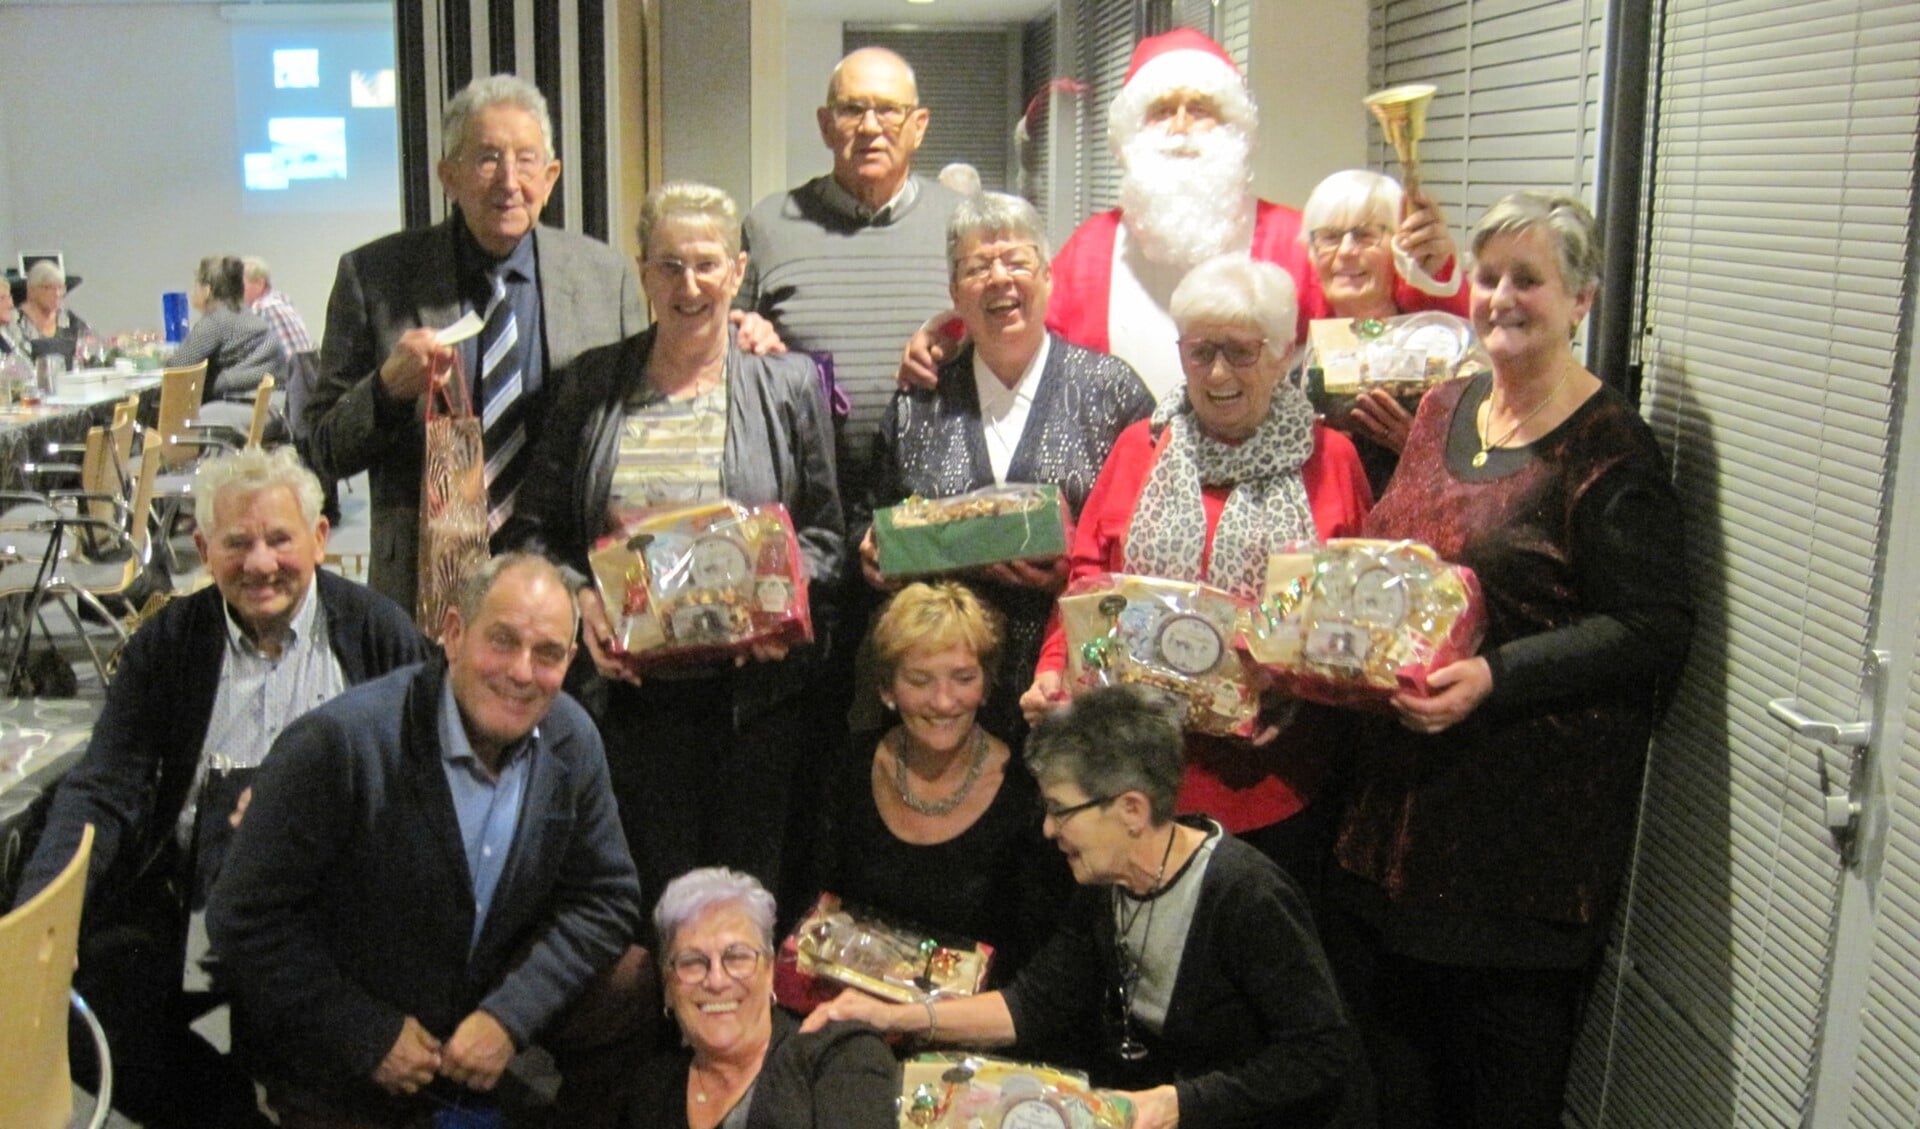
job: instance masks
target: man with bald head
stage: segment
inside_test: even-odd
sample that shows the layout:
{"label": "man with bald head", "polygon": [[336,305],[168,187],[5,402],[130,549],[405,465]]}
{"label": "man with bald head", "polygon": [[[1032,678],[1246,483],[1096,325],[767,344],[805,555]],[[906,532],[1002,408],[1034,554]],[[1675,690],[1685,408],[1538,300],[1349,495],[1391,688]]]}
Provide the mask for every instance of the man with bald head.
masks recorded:
{"label": "man with bald head", "polygon": [[929,311],[947,303],[945,225],[960,196],[943,186],[912,173],[912,160],[929,126],[929,109],[920,105],[912,67],[892,50],[868,47],[849,53],[835,68],[816,116],[822,140],[833,156],[833,172],[762,200],[745,220],[744,238],[751,259],[736,305],[768,318],[789,348],[832,354],[835,379],[851,400],[852,411],[843,428],[838,466],[843,497],[858,497],[872,442],[893,390],[899,345]]}

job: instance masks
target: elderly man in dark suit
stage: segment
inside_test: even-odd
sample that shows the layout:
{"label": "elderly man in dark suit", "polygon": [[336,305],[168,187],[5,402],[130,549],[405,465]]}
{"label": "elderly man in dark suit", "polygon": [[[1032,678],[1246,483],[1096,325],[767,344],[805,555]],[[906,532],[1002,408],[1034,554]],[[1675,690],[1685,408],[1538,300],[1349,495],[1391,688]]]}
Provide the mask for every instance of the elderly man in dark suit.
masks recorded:
{"label": "elderly man in dark suit", "polygon": [[152,1128],[261,1125],[250,1080],[188,1028],[201,1009],[183,989],[190,907],[203,904],[245,787],[275,737],[298,715],[342,690],[425,657],[427,644],[405,611],[377,593],[318,569],[328,539],[319,484],[286,447],[270,454],[252,449],[201,464],[194,481],[198,542],[215,584],[171,604],[139,630],[128,645],[85,754],[55,792],[46,827],[23,873],[19,902],[45,888],[71,858],[88,823],[96,828],[76,983],[106,1025],[116,1063],[115,1105]]}
{"label": "elderly man in dark suit", "polygon": [[[209,908],[209,933],[234,1004],[237,1047],[260,1073],[284,1129],[411,1129],[439,1108],[484,1106],[512,1055],[537,1037],[555,1054],[563,1081],[552,1124],[609,1126],[618,1112],[617,1080],[630,1074],[645,1021],[643,955],[632,944],[641,923],[640,890],[616,812],[600,737],[583,710],[559,688],[574,651],[578,615],[568,580],[543,556],[511,554],[496,558],[469,580],[442,625],[443,657],[356,688],[289,727],[267,759]],[[627,1023],[631,1039],[614,1039],[615,1027],[559,1023],[563,1009],[604,1003],[609,996],[628,1005],[607,1010]]]}
{"label": "elderly man in dark suit", "polygon": [[[317,385],[307,405],[311,456],[322,475],[344,478],[369,470],[372,495],[370,585],[411,609],[416,603],[419,505],[423,452],[423,396],[432,366],[459,350],[477,411],[483,413],[492,529],[507,518],[546,400],[558,392],[553,381],[577,353],[636,333],[644,322],[634,267],[609,246],[537,223],[539,215],[559,176],[546,100],[532,84],[510,75],[476,78],[447,105],[443,128],[445,150],[437,175],[456,213],[432,228],[392,234],[343,255],[329,302]],[[478,336],[451,348],[436,344],[435,333],[471,311],[487,323]]]}

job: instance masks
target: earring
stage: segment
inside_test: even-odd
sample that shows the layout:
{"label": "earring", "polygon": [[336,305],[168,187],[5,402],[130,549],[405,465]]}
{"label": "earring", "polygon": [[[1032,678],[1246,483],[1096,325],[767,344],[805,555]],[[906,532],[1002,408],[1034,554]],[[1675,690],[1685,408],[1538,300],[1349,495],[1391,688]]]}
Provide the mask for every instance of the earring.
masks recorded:
{"label": "earring", "polygon": [[889,696],[882,695],[881,700],[885,709],[889,711],[895,711],[897,708],[894,699]]}

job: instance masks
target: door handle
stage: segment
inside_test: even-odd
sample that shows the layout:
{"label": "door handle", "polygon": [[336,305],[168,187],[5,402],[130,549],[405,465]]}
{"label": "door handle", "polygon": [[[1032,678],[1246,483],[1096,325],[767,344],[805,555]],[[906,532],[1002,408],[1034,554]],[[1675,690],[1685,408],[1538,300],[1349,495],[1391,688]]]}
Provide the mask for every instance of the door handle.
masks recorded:
{"label": "door handle", "polygon": [[1823,799],[1822,819],[1840,850],[1843,865],[1850,867],[1857,863],[1859,829],[1869,777],[1868,764],[1876,733],[1875,716],[1880,706],[1885,673],[1891,656],[1883,650],[1871,651],[1863,668],[1863,702],[1869,714],[1862,720],[1841,721],[1813,716],[1797,698],[1781,698],[1768,701],[1767,712],[1798,735],[1812,741],[1849,751],[1847,779],[1839,786],[1832,780],[1824,753],[1819,760],[1819,781]]}
{"label": "door handle", "polygon": [[1798,699],[1790,698],[1771,699],[1767,704],[1768,712],[1796,733],[1813,741],[1840,747],[1863,747],[1871,744],[1874,734],[1874,722],[1871,718],[1847,722],[1840,722],[1816,719],[1810,716]]}

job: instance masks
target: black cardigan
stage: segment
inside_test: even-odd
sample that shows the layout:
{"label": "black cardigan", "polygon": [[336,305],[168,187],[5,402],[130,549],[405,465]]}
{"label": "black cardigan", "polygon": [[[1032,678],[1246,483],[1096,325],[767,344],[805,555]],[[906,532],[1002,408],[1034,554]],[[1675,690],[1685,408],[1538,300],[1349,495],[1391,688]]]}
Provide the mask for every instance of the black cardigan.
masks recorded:
{"label": "black cardigan", "polygon": [[[23,872],[16,905],[44,888],[72,858],[87,822],[96,829],[88,882],[89,923],[125,891],[170,879],[175,827],[197,770],[218,689],[227,635],[224,603],[217,587],[212,586],[174,601],[129,640],[83,759],[60,781],[41,839]],[[331,644],[349,687],[426,657],[430,648],[403,608],[369,589],[320,569],[314,574]]]}
{"label": "black cardigan", "polygon": [[[772,1009],[773,1034],[754,1088],[747,1129],[893,1129],[898,1123],[894,1105],[899,1093],[899,1070],[886,1043],[874,1029],[862,1023],[832,1022],[818,1032],[799,1033],[797,1020],[778,1007]],[[692,1052],[684,1047],[654,1056],[643,1066],[634,1097],[622,1121],[623,1129],[687,1129],[685,1088]]]}
{"label": "black cardigan", "polygon": [[1205,872],[1161,1034],[1135,1030],[1151,1051],[1141,1063],[1124,1063],[1113,1053],[1109,1036],[1116,930],[1108,887],[1079,887],[1059,931],[1003,994],[1022,1048],[1087,1067],[1095,1086],[1133,1090],[1171,1083],[1177,1089],[1181,1129],[1359,1126],[1369,1123],[1371,1087],[1358,1039],[1349,1024],[1299,889],[1270,859],[1223,831]]}

